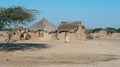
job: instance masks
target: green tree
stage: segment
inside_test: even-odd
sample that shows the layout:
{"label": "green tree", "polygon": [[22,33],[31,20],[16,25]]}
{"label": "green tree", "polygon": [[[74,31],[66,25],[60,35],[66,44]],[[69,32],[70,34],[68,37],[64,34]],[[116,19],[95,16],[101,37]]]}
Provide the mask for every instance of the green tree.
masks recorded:
{"label": "green tree", "polygon": [[101,28],[95,28],[94,30],[93,28],[93,32],[98,32],[103,29]]}
{"label": "green tree", "polygon": [[39,13],[35,10],[29,10],[22,7],[11,7],[9,8],[0,8],[0,23],[4,23],[3,24],[8,27],[13,27],[13,28],[18,26],[21,25],[25,25],[29,23],[35,19],[36,12],[37,13]]}
{"label": "green tree", "polygon": [[0,23],[0,30],[3,30],[4,28],[4,24],[2,23]]}
{"label": "green tree", "polygon": [[116,32],[116,28],[112,27],[107,27],[105,30],[109,32],[113,32],[111,33]]}
{"label": "green tree", "polygon": [[119,29],[118,27],[117,32],[120,33],[120,28]]}

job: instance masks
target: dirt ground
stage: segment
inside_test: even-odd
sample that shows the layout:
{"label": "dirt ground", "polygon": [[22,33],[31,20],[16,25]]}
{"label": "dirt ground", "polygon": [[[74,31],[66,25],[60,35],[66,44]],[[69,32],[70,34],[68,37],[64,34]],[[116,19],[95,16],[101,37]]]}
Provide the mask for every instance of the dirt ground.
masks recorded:
{"label": "dirt ground", "polygon": [[44,42],[37,42],[25,41],[21,41],[14,43],[0,43],[0,67],[120,67],[120,40],[118,39],[110,40],[94,40],[78,41],[70,43],[65,43],[60,41]]}

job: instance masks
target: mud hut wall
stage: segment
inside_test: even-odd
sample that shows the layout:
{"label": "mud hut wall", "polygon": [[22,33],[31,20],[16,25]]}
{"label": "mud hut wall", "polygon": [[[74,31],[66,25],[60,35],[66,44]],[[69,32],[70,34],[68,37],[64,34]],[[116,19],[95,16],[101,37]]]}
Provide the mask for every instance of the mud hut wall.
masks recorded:
{"label": "mud hut wall", "polygon": [[43,32],[43,37],[39,37],[39,40],[42,41],[48,41],[52,40],[52,38],[51,34],[47,33],[48,32]]}
{"label": "mud hut wall", "polygon": [[65,41],[65,32],[60,32],[58,35],[59,40],[64,41]]}
{"label": "mud hut wall", "polygon": [[57,32],[51,33],[49,33],[45,32],[44,35],[44,39],[48,40],[49,41],[58,39],[56,38]]}
{"label": "mud hut wall", "polygon": [[53,40],[57,40],[57,37],[58,33],[56,32],[52,33],[50,33],[52,41]]}
{"label": "mud hut wall", "polygon": [[113,33],[112,36],[114,38],[120,38],[120,33]]}
{"label": "mud hut wall", "polygon": [[79,23],[79,28],[78,29],[75,33],[75,36],[76,40],[82,40],[84,36],[84,32],[82,27]]}
{"label": "mud hut wall", "polygon": [[[31,35],[31,40],[35,41],[39,41],[37,40],[42,41],[48,41],[55,40],[55,34],[46,32],[45,31],[38,31],[34,33],[33,31],[30,35]],[[42,36],[41,37],[41,32],[42,32]]]}
{"label": "mud hut wall", "polygon": [[103,30],[102,30],[100,31],[99,32],[99,36],[106,36],[107,35],[107,31]]}
{"label": "mud hut wall", "polygon": [[74,33],[69,33],[70,42],[74,42],[76,39],[76,34]]}
{"label": "mud hut wall", "polygon": [[82,25],[79,25],[79,27],[77,31],[75,33],[75,40],[85,40],[86,38],[85,30],[86,29],[82,28]]}
{"label": "mud hut wall", "polygon": [[82,36],[82,30],[80,26],[79,27],[78,29],[75,33],[75,40],[81,40]]}
{"label": "mud hut wall", "polygon": [[82,39],[82,40],[86,40],[86,35],[85,31],[86,31],[83,27],[82,29],[82,37],[81,35]]}
{"label": "mud hut wall", "polygon": [[[69,41],[71,42],[75,41],[75,33],[66,32],[67,34],[68,37],[69,35]],[[60,32],[58,36],[59,40],[64,41],[65,41],[65,32],[61,32],[61,34]]]}
{"label": "mud hut wall", "polygon": [[29,40],[36,41],[37,41],[39,37],[39,32],[38,31],[36,32],[32,32],[30,33],[31,39]]}

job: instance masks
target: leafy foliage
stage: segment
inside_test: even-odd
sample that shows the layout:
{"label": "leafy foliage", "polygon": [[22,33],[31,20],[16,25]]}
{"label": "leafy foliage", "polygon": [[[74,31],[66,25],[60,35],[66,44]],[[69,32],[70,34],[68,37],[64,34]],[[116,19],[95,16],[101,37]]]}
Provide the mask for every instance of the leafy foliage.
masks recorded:
{"label": "leafy foliage", "polygon": [[[29,10],[22,7],[11,7],[9,8],[0,8],[0,22],[4,24],[9,27],[15,25],[21,25],[19,24],[24,25],[25,25],[30,22],[34,20],[35,18],[35,16],[34,15],[38,12],[35,10]],[[26,24],[26,22],[27,22],[27,23]]]}
{"label": "leafy foliage", "polygon": [[111,27],[107,27],[105,30],[109,32],[116,32],[116,28]]}
{"label": "leafy foliage", "polygon": [[96,28],[91,31],[96,32],[98,32],[103,29],[101,28]]}
{"label": "leafy foliage", "polygon": [[101,30],[105,30],[109,32],[114,33],[115,32],[120,33],[120,28],[116,29],[118,28],[110,27],[106,27],[105,29],[103,28],[97,28],[91,29],[87,29],[86,33],[88,34],[96,32],[99,32]]}
{"label": "leafy foliage", "polygon": [[0,23],[0,30],[4,29],[4,24],[2,23]]}
{"label": "leafy foliage", "polygon": [[119,29],[118,27],[117,32],[120,33],[120,28]]}

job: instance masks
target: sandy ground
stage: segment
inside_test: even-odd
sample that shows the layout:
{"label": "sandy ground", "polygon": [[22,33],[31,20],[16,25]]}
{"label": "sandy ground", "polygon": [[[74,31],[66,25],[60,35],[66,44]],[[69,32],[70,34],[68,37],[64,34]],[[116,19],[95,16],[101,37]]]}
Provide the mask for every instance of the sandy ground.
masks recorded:
{"label": "sandy ground", "polygon": [[15,43],[10,44],[10,45],[6,43],[0,43],[0,67],[120,67],[120,41],[119,39],[115,39],[113,40],[92,40],[82,41],[78,41],[71,43],[65,43],[60,41],[44,42],[36,42],[34,43],[30,41],[22,41]]}

